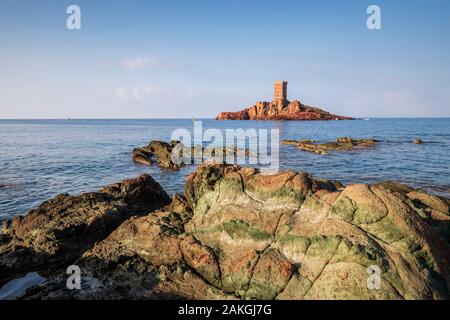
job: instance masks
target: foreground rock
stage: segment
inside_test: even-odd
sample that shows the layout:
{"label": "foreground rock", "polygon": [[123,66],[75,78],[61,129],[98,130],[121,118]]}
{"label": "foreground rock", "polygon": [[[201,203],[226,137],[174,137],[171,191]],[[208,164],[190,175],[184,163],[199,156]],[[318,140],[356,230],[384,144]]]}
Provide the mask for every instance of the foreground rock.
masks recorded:
{"label": "foreground rock", "polygon": [[78,196],[71,196],[67,194],[61,194],[50,200],[45,202],[36,209],[32,210],[24,217],[16,217],[10,221],[3,221],[0,233],[0,285],[11,278],[22,275],[30,271],[41,271],[45,274],[67,266],[97,242],[104,239],[124,221],[132,216],[145,214],[162,207],[170,202],[170,198],[157,182],[148,175],[143,175],[137,178],[124,181],[104,188],[97,192],[86,193]]}
{"label": "foreground rock", "polygon": [[249,155],[248,151],[239,150],[238,148],[229,146],[227,147],[209,147],[205,148],[199,145],[197,146],[185,146],[178,141],[172,141],[169,143],[153,140],[146,146],[139,148],[135,148],[132,153],[132,158],[135,163],[151,166],[155,162],[161,167],[167,169],[179,169],[185,165],[189,165],[195,163],[202,163],[209,160],[213,157],[220,157],[220,162],[225,163],[226,158],[225,157],[229,155],[236,157]]}
{"label": "foreground rock", "polygon": [[282,144],[287,145],[295,145],[301,150],[324,155],[329,153],[327,152],[331,150],[342,151],[350,151],[356,149],[362,149],[372,147],[376,145],[377,141],[373,139],[355,139],[348,137],[343,137],[341,138],[337,138],[335,142],[317,143],[313,141],[309,140],[303,140],[299,141],[293,140],[286,140],[282,141]]}
{"label": "foreground rock", "polygon": [[256,104],[238,112],[221,112],[216,118],[216,120],[353,120],[353,118],[331,114],[321,109],[302,104],[296,100],[291,102],[287,101],[286,103],[282,104],[274,102],[257,102]]}
{"label": "foreground rock", "polygon": [[[134,299],[168,299],[172,298],[203,299],[448,299],[450,284],[450,225],[449,200],[427,194],[394,182],[388,182],[376,185],[350,185],[345,187],[338,182],[315,179],[304,173],[286,172],[271,176],[262,175],[255,169],[221,165],[201,166],[186,179],[184,197],[175,195],[172,203],[161,210],[142,217],[132,217],[124,222],[104,240],[94,245],[75,262],[82,270],[82,290],[66,290],[66,274],[56,274],[43,286],[30,291],[27,297],[34,299],[46,298],[109,299],[129,298]],[[368,270],[380,271],[380,288],[368,289]]]}

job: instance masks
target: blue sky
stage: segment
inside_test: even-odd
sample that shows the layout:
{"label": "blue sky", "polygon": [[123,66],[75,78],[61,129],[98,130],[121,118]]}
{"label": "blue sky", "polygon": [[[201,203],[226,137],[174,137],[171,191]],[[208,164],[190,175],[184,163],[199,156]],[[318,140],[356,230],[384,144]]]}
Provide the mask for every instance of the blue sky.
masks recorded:
{"label": "blue sky", "polygon": [[[450,0],[371,0],[298,0],[286,1],[244,0],[84,1],[38,1],[0,0],[0,118],[148,118],[213,117],[220,111],[239,110],[259,100],[271,100],[273,81],[277,79],[288,80],[288,98],[321,107],[334,113],[359,117],[450,117]],[[81,6],[82,29],[70,31],[66,28],[66,9],[71,3]],[[382,30],[368,30],[366,26],[367,8],[371,3],[381,7]]]}

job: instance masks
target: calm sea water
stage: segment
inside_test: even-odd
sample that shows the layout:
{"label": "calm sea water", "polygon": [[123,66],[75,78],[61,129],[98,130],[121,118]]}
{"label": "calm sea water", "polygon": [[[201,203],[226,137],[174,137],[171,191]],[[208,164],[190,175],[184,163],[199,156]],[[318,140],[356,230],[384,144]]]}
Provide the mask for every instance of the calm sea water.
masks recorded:
{"label": "calm sea water", "polygon": [[[150,174],[170,193],[182,191],[185,176],[193,170],[195,166],[188,166],[177,172],[160,169],[156,166],[149,167],[133,164],[130,154],[134,147],[142,146],[155,139],[169,141],[174,128],[193,129],[192,120],[178,120],[0,120],[0,219],[24,213],[48,199],[60,193],[76,194],[96,190],[105,185],[146,172]],[[203,127],[224,130],[228,128],[278,128],[282,139],[312,139],[320,141],[328,141],[343,136],[358,138],[370,137],[381,141],[375,149],[321,156],[300,151],[292,146],[280,146],[280,164],[283,169],[303,170],[321,178],[336,179],[344,183],[373,182],[388,180],[396,180],[438,195],[450,197],[450,119],[378,119],[351,121],[307,122],[257,121],[225,121],[203,120]],[[418,137],[426,142],[422,145],[416,145],[411,142]]]}

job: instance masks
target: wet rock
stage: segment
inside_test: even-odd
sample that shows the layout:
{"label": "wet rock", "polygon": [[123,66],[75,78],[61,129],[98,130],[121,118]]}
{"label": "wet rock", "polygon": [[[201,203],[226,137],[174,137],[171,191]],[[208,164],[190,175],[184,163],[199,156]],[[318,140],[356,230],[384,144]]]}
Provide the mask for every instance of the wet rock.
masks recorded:
{"label": "wet rock", "polygon": [[300,142],[296,140],[284,140],[280,142],[282,143],[280,144],[285,145],[298,145]]}
{"label": "wet rock", "polygon": [[299,141],[293,140],[283,140],[281,144],[288,145],[295,145],[301,150],[323,155],[327,155],[330,150],[339,151],[350,151],[356,149],[362,149],[372,147],[376,145],[377,141],[373,139],[355,139],[348,137],[344,137],[340,138],[337,138],[335,142],[317,143],[311,140],[303,140]]}
{"label": "wet rock", "polygon": [[146,148],[148,151],[156,155],[157,161],[160,166],[164,168],[172,169],[176,169],[180,167],[182,165],[174,162],[172,158],[172,151],[175,146],[175,145],[170,144],[160,141],[152,141]]}
{"label": "wet rock", "polygon": [[152,165],[156,161],[161,168],[172,169],[179,169],[182,165],[182,163],[178,163],[173,161],[172,154],[173,149],[178,143],[178,141],[172,141],[171,144],[164,142],[155,140],[150,142],[147,146],[139,148],[135,148],[132,153],[132,158],[134,162],[146,165]]}
{"label": "wet rock", "polygon": [[97,242],[105,238],[124,221],[132,216],[146,214],[169,203],[170,199],[165,191],[147,174],[142,176],[105,187],[99,191],[82,194],[78,196],[71,196],[67,194],[61,194],[30,211],[24,216],[16,217],[11,221],[4,221],[0,234],[0,284],[16,276],[25,274],[26,272],[42,270],[48,272],[58,268],[76,259]]}
{"label": "wet rock", "polygon": [[153,158],[153,153],[147,151],[142,148],[135,148],[133,151],[132,155],[132,159],[135,163],[139,163],[145,165],[152,165],[153,163],[152,156]]}
{"label": "wet rock", "polygon": [[132,153],[132,158],[134,162],[146,165],[152,165],[155,159],[159,166],[166,169],[179,169],[185,165],[188,165],[196,163],[202,163],[212,159],[224,163],[226,162],[226,157],[232,154],[233,158],[237,157],[250,156],[248,150],[241,150],[238,148],[233,146],[219,147],[210,146],[205,148],[200,145],[192,146],[184,146],[180,141],[174,140],[169,143],[158,141],[151,141],[147,146],[140,148],[135,148]]}
{"label": "wet rock", "polygon": [[420,139],[416,139],[415,141],[414,139],[414,144],[421,145],[419,144],[423,144],[423,141]]}

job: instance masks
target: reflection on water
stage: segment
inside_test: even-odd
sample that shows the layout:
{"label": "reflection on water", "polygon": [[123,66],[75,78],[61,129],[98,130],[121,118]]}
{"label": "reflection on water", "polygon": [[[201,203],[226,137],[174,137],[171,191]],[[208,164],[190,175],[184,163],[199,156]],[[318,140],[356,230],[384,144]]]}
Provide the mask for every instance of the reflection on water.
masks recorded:
{"label": "reflection on water", "polygon": [[[185,176],[194,170],[194,166],[184,167],[178,172],[162,170],[155,166],[150,167],[135,165],[131,160],[131,152],[134,147],[146,145],[151,139],[170,141],[172,131],[177,128],[193,129],[192,119],[181,120],[49,120],[0,120],[0,218],[24,213],[44,201],[60,193],[74,194],[96,190],[105,185],[146,172],[152,175],[169,193],[182,192]],[[319,141],[329,141],[342,136],[350,136],[356,138],[374,138],[381,141],[374,149],[331,154],[324,156],[299,151],[293,146],[280,146],[280,164],[282,169],[304,170],[317,177],[340,180],[344,183],[373,182],[388,180],[400,181],[436,194],[450,197],[450,119],[373,119],[369,121],[294,122],[282,121],[225,121],[203,120],[203,127],[221,129],[276,128],[280,130],[280,139],[313,139]],[[419,146],[412,143],[415,138],[421,138],[425,143]]]}

